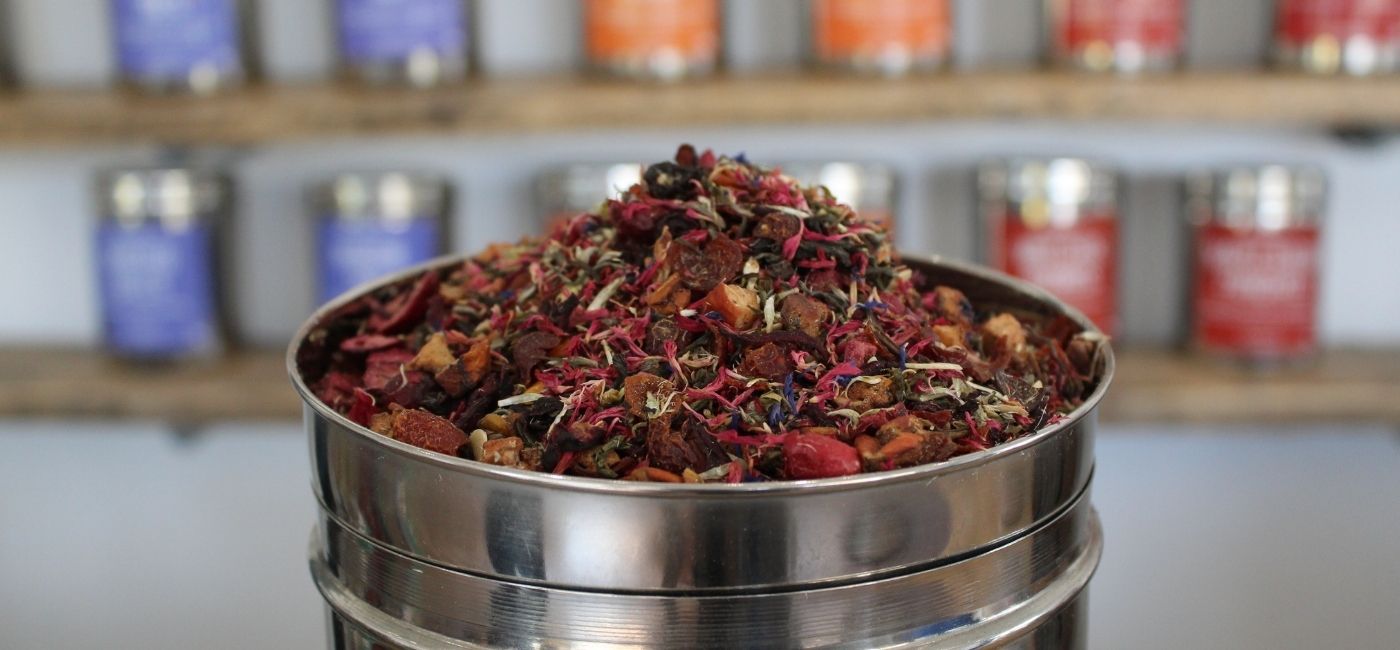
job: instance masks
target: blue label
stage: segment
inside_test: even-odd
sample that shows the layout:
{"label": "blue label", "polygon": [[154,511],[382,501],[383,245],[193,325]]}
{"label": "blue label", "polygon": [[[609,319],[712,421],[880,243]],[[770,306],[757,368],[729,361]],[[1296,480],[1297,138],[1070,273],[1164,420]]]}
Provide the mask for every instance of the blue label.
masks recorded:
{"label": "blue label", "polygon": [[391,61],[405,58],[416,51],[426,50],[449,56],[461,55],[466,49],[466,25],[462,0],[339,0],[338,5],[339,42],[342,55],[346,60],[357,63]]}
{"label": "blue label", "polygon": [[122,353],[145,355],[174,355],[210,349],[217,345],[218,335],[212,229],[207,225],[193,225],[186,229],[172,231],[153,221],[137,227],[125,227],[105,221],[98,228],[98,267],[105,336],[110,347]]}
{"label": "blue label", "polygon": [[434,220],[417,218],[387,224],[376,220],[343,220],[327,218],[320,220],[317,240],[320,302],[325,302],[363,283],[428,260],[438,255],[440,250],[438,225]]}
{"label": "blue label", "polygon": [[112,0],[112,11],[119,66],[126,75],[140,79],[184,78],[195,68],[203,67],[219,72],[231,72],[240,66],[238,11],[234,0]]}

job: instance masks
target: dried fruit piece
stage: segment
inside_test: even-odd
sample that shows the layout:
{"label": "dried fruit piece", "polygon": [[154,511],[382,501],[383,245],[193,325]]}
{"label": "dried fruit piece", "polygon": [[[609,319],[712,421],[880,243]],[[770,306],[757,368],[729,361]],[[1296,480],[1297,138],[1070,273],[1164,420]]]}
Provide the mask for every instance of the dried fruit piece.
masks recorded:
{"label": "dried fruit piece", "polygon": [[798,218],[789,214],[779,213],[772,213],[762,217],[754,228],[753,233],[755,237],[781,242],[786,240],[798,234],[801,226]]}
{"label": "dried fruit piece", "polygon": [[628,376],[624,381],[624,398],[630,416],[651,419],[680,406],[674,400],[675,390],[672,382],[650,373],[641,372]]}
{"label": "dried fruit piece", "polygon": [[853,381],[849,384],[844,394],[838,394],[836,401],[838,405],[858,412],[862,412],[878,408],[888,407],[894,403],[893,383],[890,379],[882,377]]}
{"label": "dried fruit piece", "polygon": [[1000,313],[987,320],[982,326],[983,333],[998,340],[1005,348],[1011,351],[1018,350],[1026,344],[1026,332],[1017,318],[1009,313]]}
{"label": "dried fruit piece", "polygon": [[787,476],[792,479],[813,479],[838,477],[858,473],[861,467],[859,455],[855,448],[829,436],[809,434],[791,434],[783,446]]}
{"label": "dried fruit piece", "polygon": [[427,340],[408,365],[412,369],[421,370],[435,374],[440,372],[447,368],[456,361],[447,344],[445,336],[441,333],[434,333]]}
{"label": "dried fruit piece", "polygon": [[560,343],[561,339],[557,336],[548,332],[534,331],[525,334],[516,339],[511,349],[512,359],[519,373],[524,377],[528,377],[532,369],[546,358],[549,350]]}
{"label": "dried fruit piece", "polygon": [[974,318],[973,310],[970,302],[964,293],[956,289],[945,286],[936,286],[931,295],[934,306],[938,314],[952,323],[966,327],[970,327]]}
{"label": "dried fruit piece", "polygon": [[737,330],[746,330],[752,327],[760,315],[758,295],[753,291],[742,286],[721,284],[714,287],[706,297],[707,306],[718,313],[729,324]]}
{"label": "dried fruit piece", "polygon": [[780,346],[773,343],[767,343],[756,348],[752,348],[745,353],[743,359],[738,368],[739,373],[747,377],[761,377],[773,380],[780,380],[793,371],[793,363],[787,352]]}
{"label": "dried fruit piece", "polygon": [[450,455],[456,455],[460,447],[468,441],[467,435],[447,420],[426,411],[415,409],[407,409],[400,412],[395,416],[390,429],[390,436],[396,440],[429,450]]}
{"label": "dried fruit piece", "polygon": [[831,313],[831,309],[818,299],[806,296],[800,293],[794,293],[783,299],[780,310],[781,314],[781,323],[784,329],[800,331],[810,336],[819,338],[823,337],[823,330]]}

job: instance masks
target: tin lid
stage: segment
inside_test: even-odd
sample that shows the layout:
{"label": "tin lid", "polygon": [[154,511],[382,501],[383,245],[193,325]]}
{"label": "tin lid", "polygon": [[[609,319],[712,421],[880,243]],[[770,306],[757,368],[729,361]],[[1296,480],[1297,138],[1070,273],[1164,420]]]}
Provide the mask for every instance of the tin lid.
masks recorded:
{"label": "tin lid", "polygon": [[896,175],[891,167],[879,163],[834,162],[798,162],[780,165],[784,173],[804,184],[825,186],[837,201],[848,204],[858,212],[866,210],[890,211],[895,203]]}
{"label": "tin lid", "polygon": [[643,168],[639,163],[578,163],[548,168],[537,175],[535,183],[536,195],[542,210],[548,213],[563,212],[578,212],[590,210],[606,199],[616,198],[642,180]]}
{"label": "tin lid", "polygon": [[418,218],[441,219],[446,216],[451,190],[449,182],[443,177],[424,173],[401,171],[361,171],[342,173],[314,185],[311,190],[311,202],[318,216],[348,219],[370,219],[403,220]]}
{"label": "tin lid", "polygon": [[157,219],[170,223],[188,222],[196,218],[213,217],[224,211],[231,196],[231,179],[221,171],[208,169],[165,167],[111,169],[99,172],[97,184],[98,201],[102,216],[125,222],[137,222],[147,219]]}
{"label": "tin lid", "polygon": [[1326,174],[1318,167],[1307,165],[1271,164],[1239,164],[1196,173],[1188,177],[1187,185],[1190,219],[1197,224],[1216,223],[1232,227],[1277,230],[1294,226],[1314,224],[1320,221],[1326,198]]}
{"label": "tin lid", "polygon": [[978,170],[978,185],[984,206],[1010,204],[1018,206],[1016,213],[1027,219],[1047,219],[1053,223],[1072,223],[1087,212],[1102,217],[1116,217],[1118,185],[1117,173],[1112,167],[1102,162],[1070,157],[1009,157],[985,161]]}

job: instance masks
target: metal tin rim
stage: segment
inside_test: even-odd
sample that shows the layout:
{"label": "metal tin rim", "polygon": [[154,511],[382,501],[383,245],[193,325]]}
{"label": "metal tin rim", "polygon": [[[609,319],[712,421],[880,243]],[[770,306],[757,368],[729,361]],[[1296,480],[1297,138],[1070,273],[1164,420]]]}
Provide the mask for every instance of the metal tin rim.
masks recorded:
{"label": "metal tin rim", "polygon": [[[1094,391],[1060,422],[1017,440],[935,464],[835,478],[731,484],[678,484],[633,482],[559,475],[493,465],[432,452],[380,435],[351,421],[319,400],[305,383],[297,365],[297,351],[312,329],[333,312],[371,289],[400,282],[421,273],[463,261],[465,256],[454,254],[436,258],[398,273],[357,286],[328,302],[310,316],[293,337],[285,355],[285,365],[294,388],[307,407],[362,437],[383,445],[388,451],[436,466],[483,478],[587,492],[664,497],[727,497],[736,494],[768,494],[844,490],[879,484],[931,478],[936,475],[990,462],[1000,457],[1012,455],[1040,443],[1077,422],[1098,406],[1113,378],[1116,362],[1110,345],[1104,345],[1103,370]],[[1011,286],[1018,291],[1057,307],[1087,331],[1100,332],[1088,318],[1039,287],[985,267],[933,256],[928,257],[906,256],[902,260],[947,266],[964,273]]]}

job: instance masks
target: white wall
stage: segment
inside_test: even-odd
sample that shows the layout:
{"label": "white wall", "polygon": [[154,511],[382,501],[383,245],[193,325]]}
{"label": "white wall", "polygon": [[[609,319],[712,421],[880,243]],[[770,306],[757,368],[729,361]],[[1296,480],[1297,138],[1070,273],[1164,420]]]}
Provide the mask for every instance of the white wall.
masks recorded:
{"label": "white wall", "polygon": [[[1237,161],[1311,161],[1330,171],[1334,190],[1326,239],[1322,331],[1329,344],[1400,344],[1400,265],[1394,261],[1392,243],[1400,239],[1400,148],[1387,139],[1374,146],[1346,146],[1318,131],[1246,126],[953,122],[926,124],[615,130],[543,136],[413,137],[299,143],[201,154],[228,160],[240,183],[241,210],[235,238],[237,326],[253,343],[280,345],[311,306],[309,243],[301,191],[306,182],[341,168],[403,166],[445,172],[463,191],[455,219],[455,249],[468,250],[525,233],[530,226],[529,178],[542,165],[579,159],[663,159],[683,140],[764,160],[822,157],[889,160],[904,176],[901,239],[906,250],[972,257],[970,165],[984,156],[1023,152],[1085,154],[1118,161],[1129,175],[1123,339],[1165,343],[1177,337],[1181,318],[1182,241],[1175,179],[1181,169]],[[81,344],[96,341],[97,324],[89,253],[91,171],[102,164],[152,162],[154,149],[106,147],[72,150],[0,150],[0,341]],[[11,0],[20,72],[33,85],[100,85],[111,67],[100,0]],[[481,65],[485,74],[523,74],[568,69],[577,46],[575,3],[569,0],[483,0],[478,9]],[[964,67],[1030,65],[1037,49],[1034,0],[959,1],[959,53]],[[330,67],[323,1],[259,2],[262,46],[270,78],[291,82],[323,76]],[[727,43],[731,68],[746,70],[795,65],[802,49],[796,0],[757,2],[727,2]],[[1229,3],[1195,2],[1189,60],[1195,68],[1240,67],[1258,60],[1264,46],[1267,0],[1236,0]]]}

